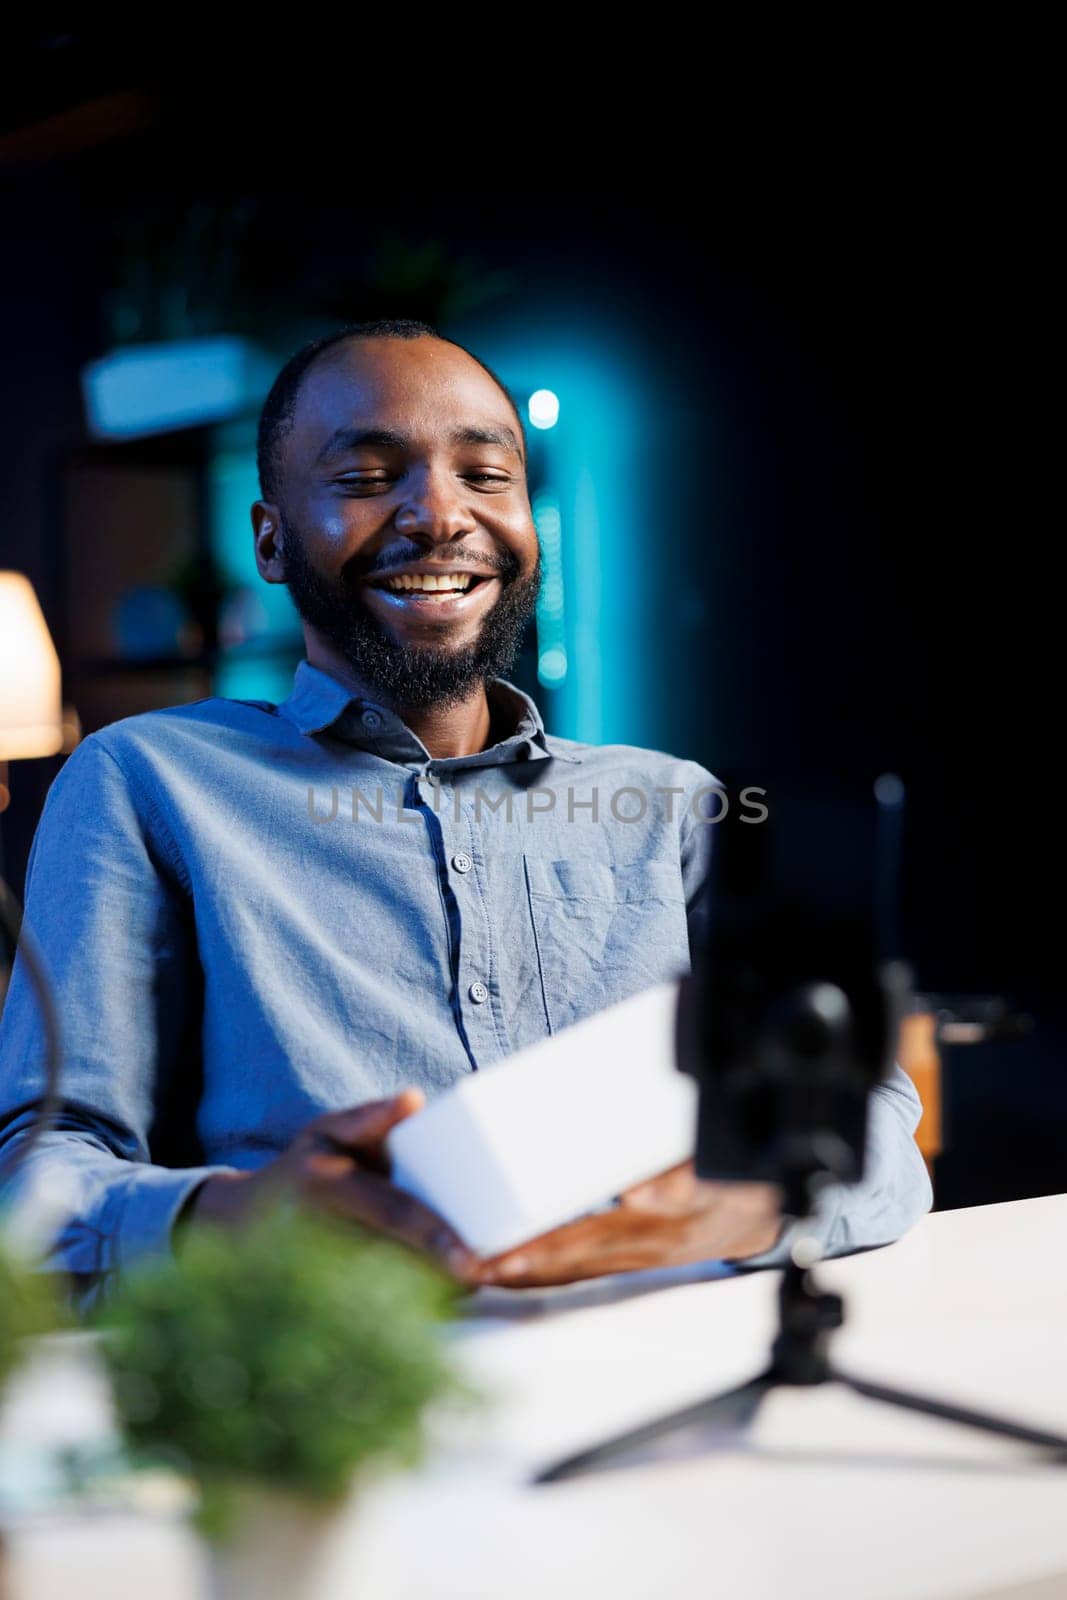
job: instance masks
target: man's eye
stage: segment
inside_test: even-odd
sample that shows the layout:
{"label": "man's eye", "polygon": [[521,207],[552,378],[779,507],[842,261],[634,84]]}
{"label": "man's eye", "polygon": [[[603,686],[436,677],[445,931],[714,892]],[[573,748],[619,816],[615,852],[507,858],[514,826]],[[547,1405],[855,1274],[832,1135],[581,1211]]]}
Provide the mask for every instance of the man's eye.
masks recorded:
{"label": "man's eye", "polygon": [[[334,481],[347,487],[386,484],[392,481],[389,475],[379,473],[375,475],[362,474],[341,476]],[[468,480],[507,485],[512,481],[509,476],[496,473],[483,472],[465,474]]]}
{"label": "man's eye", "polygon": [[[363,490],[378,490],[378,488],[388,488],[397,481],[394,474],[387,472],[377,472],[371,475],[364,472],[356,472],[340,478],[334,478],[334,483],[344,490],[349,490],[353,493],[359,493]],[[499,472],[463,472],[468,483],[477,483],[478,488],[509,488],[513,478]]]}

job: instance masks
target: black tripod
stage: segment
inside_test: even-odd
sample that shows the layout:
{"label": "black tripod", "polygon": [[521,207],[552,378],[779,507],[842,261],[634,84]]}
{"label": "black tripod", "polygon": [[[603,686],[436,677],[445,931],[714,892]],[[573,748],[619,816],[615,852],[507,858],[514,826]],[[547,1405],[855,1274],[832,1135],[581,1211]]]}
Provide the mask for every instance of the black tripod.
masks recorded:
{"label": "black tripod", "polygon": [[[791,1261],[784,1269],[779,1292],[779,1330],[772,1347],[770,1363],[764,1371],[743,1384],[624,1433],[594,1447],[561,1460],[535,1476],[534,1483],[555,1482],[593,1472],[646,1445],[685,1428],[702,1425],[714,1431],[728,1432],[753,1420],[765,1396],[774,1388],[838,1383],[867,1398],[970,1427],[1056,1452],[1052,1460],[1067,1465],[1067,1437],[1018,1424],[997,1416],[900,1389],[865,1381],[838,1369],[829,1358],[830,1334],[843,1323],[844,1308],[841,1295],[820,1290],[810,1269]],[[788,1188],[785,1209],[792,1215],[810,1216],[810,1181],[802,1180]]]}
{"label": "black tripod", "polygon": [[[812,1219],[819,1184],[859,1182],[863,1177],[870,1093],[888,1072],[912,974],[895,953],[896,851],[903,791],[898,779],[882,777],[872,786],[789,780],[777,785],[768,820],[754,828],[732,813],[719,825],[706,900],[708,933],[679,989],[675,1040],[677,1065],[699,1081],[695,1171],[703,1178],[780,1184],[785,1214]],[[752,1419],[770,1389],[836,1382],[865,1397],[1051,1450],[1055,1460],[1067,1464],[1067,1438],[932,1398],[860,1380],[837,1369],[828,1358],[830,1335],[843,1321],[842,1297],[820,1290],[809,1269],[819,1254],[807,1248],[802,1227],[781,1281],[779,1329],[767,1369],[745,1384],[574,1455],[541,1472],[535,1482],[550,1482],[592,1471],[626,1453],[692,1424],[731,1429]]]}

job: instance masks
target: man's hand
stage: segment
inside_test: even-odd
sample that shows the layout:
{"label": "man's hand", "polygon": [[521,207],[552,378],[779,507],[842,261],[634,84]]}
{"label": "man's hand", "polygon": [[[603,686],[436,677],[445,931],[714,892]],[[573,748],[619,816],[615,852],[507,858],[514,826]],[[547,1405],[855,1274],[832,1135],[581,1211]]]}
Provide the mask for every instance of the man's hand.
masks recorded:
{"label": "man's hand", "polygon": [[209,1179],[195,1194],[189,1215],[195,1221],[241,1223],[272,1200],[290,1196],[333,1215],[364,1225],[426,1253],[461,1283],[472,1284],[480,1280],[480,1262],[441,1217],[389,1182],[385,1136],[394,1125],[421,1108],[425,1100],[420,1090],[410,1089],[391,1099],[367,1103],[351,1110],[323,1115],[306,1126],[282,1155],[258,1171],[237,1175],[221,1174]]}
{"label": "man's hand", "polygon": [[561,1284],[612,1273],[690,1263],[708,1259],[739,1259],[769,1250],[779,1237],[781,1190],[774,1184],[710,1182],[697,1179],[691,1160],[625,1192],[614,1209],[576,1220],[482,1264],[480,1283],[520,1288]]}

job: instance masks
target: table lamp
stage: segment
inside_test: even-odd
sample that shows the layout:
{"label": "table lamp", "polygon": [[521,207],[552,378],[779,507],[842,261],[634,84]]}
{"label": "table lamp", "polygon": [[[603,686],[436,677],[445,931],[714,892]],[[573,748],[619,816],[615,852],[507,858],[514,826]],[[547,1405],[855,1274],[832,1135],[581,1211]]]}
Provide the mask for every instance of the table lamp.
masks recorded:
{"label": "table lamp", "polygon": [[[38,758],[58,753],[65,745],[59,660],[32,585],[21,573],[0,570],[0,815],[8,804],[7,763],[13,759]],[[15,1159],[22,1159],[46,1125],[56,1104],[60,1058],[60,1033],[45,963],[28,928],[22,925],[18,906],[3,879],[2,839],[0,840],[0,928],[19,952],[38,997],[46,1029],[45,1093],[34,1131],[14,1147]]]}
{"label": "table lamp", "polygon": [[58,753],[64,743],[59,660],[32,586],[26,577],[14,571],[0,571],[0,813],[5,809],[9,798],[6,769],[8,760],[40,757]]}

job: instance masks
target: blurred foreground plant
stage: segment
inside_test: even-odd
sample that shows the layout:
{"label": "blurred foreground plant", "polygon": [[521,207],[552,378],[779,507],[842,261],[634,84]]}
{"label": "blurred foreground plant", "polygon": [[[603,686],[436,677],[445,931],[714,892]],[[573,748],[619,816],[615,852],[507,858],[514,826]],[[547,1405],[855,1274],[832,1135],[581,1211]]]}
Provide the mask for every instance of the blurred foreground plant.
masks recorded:
{"label": "blurred foreground plant", "polygon": [[15,1250],[8,1247],[0,1233],[0,1391],[26,1351],[25,1341],[63,1326],[67,1320],[62,1311],[53,1275],[31,1270],[29,1263]]}
{"label": "blurred foreground plant", "polygon": [[284,1208],[237,1231],[191,1226],[176,1257],[159,1259],[132,1271],[94,1319],[104,1333],[101,1354],[112,1378],[120,1423],[135,1456],[168,1463],[196,1478],[202,1494],[201,1524],[210,1535],[224,1536],[236,1491],[269,1490],[319,1504],[342,1500],[355,1478],[390,1465],[413,1465],[424,1447],[423,1415],[432,1400],[472,1398],[449,1364],[436,1326],[449,1316],[458,1292],[451,1280],[401,1246],[336,1223]]}

